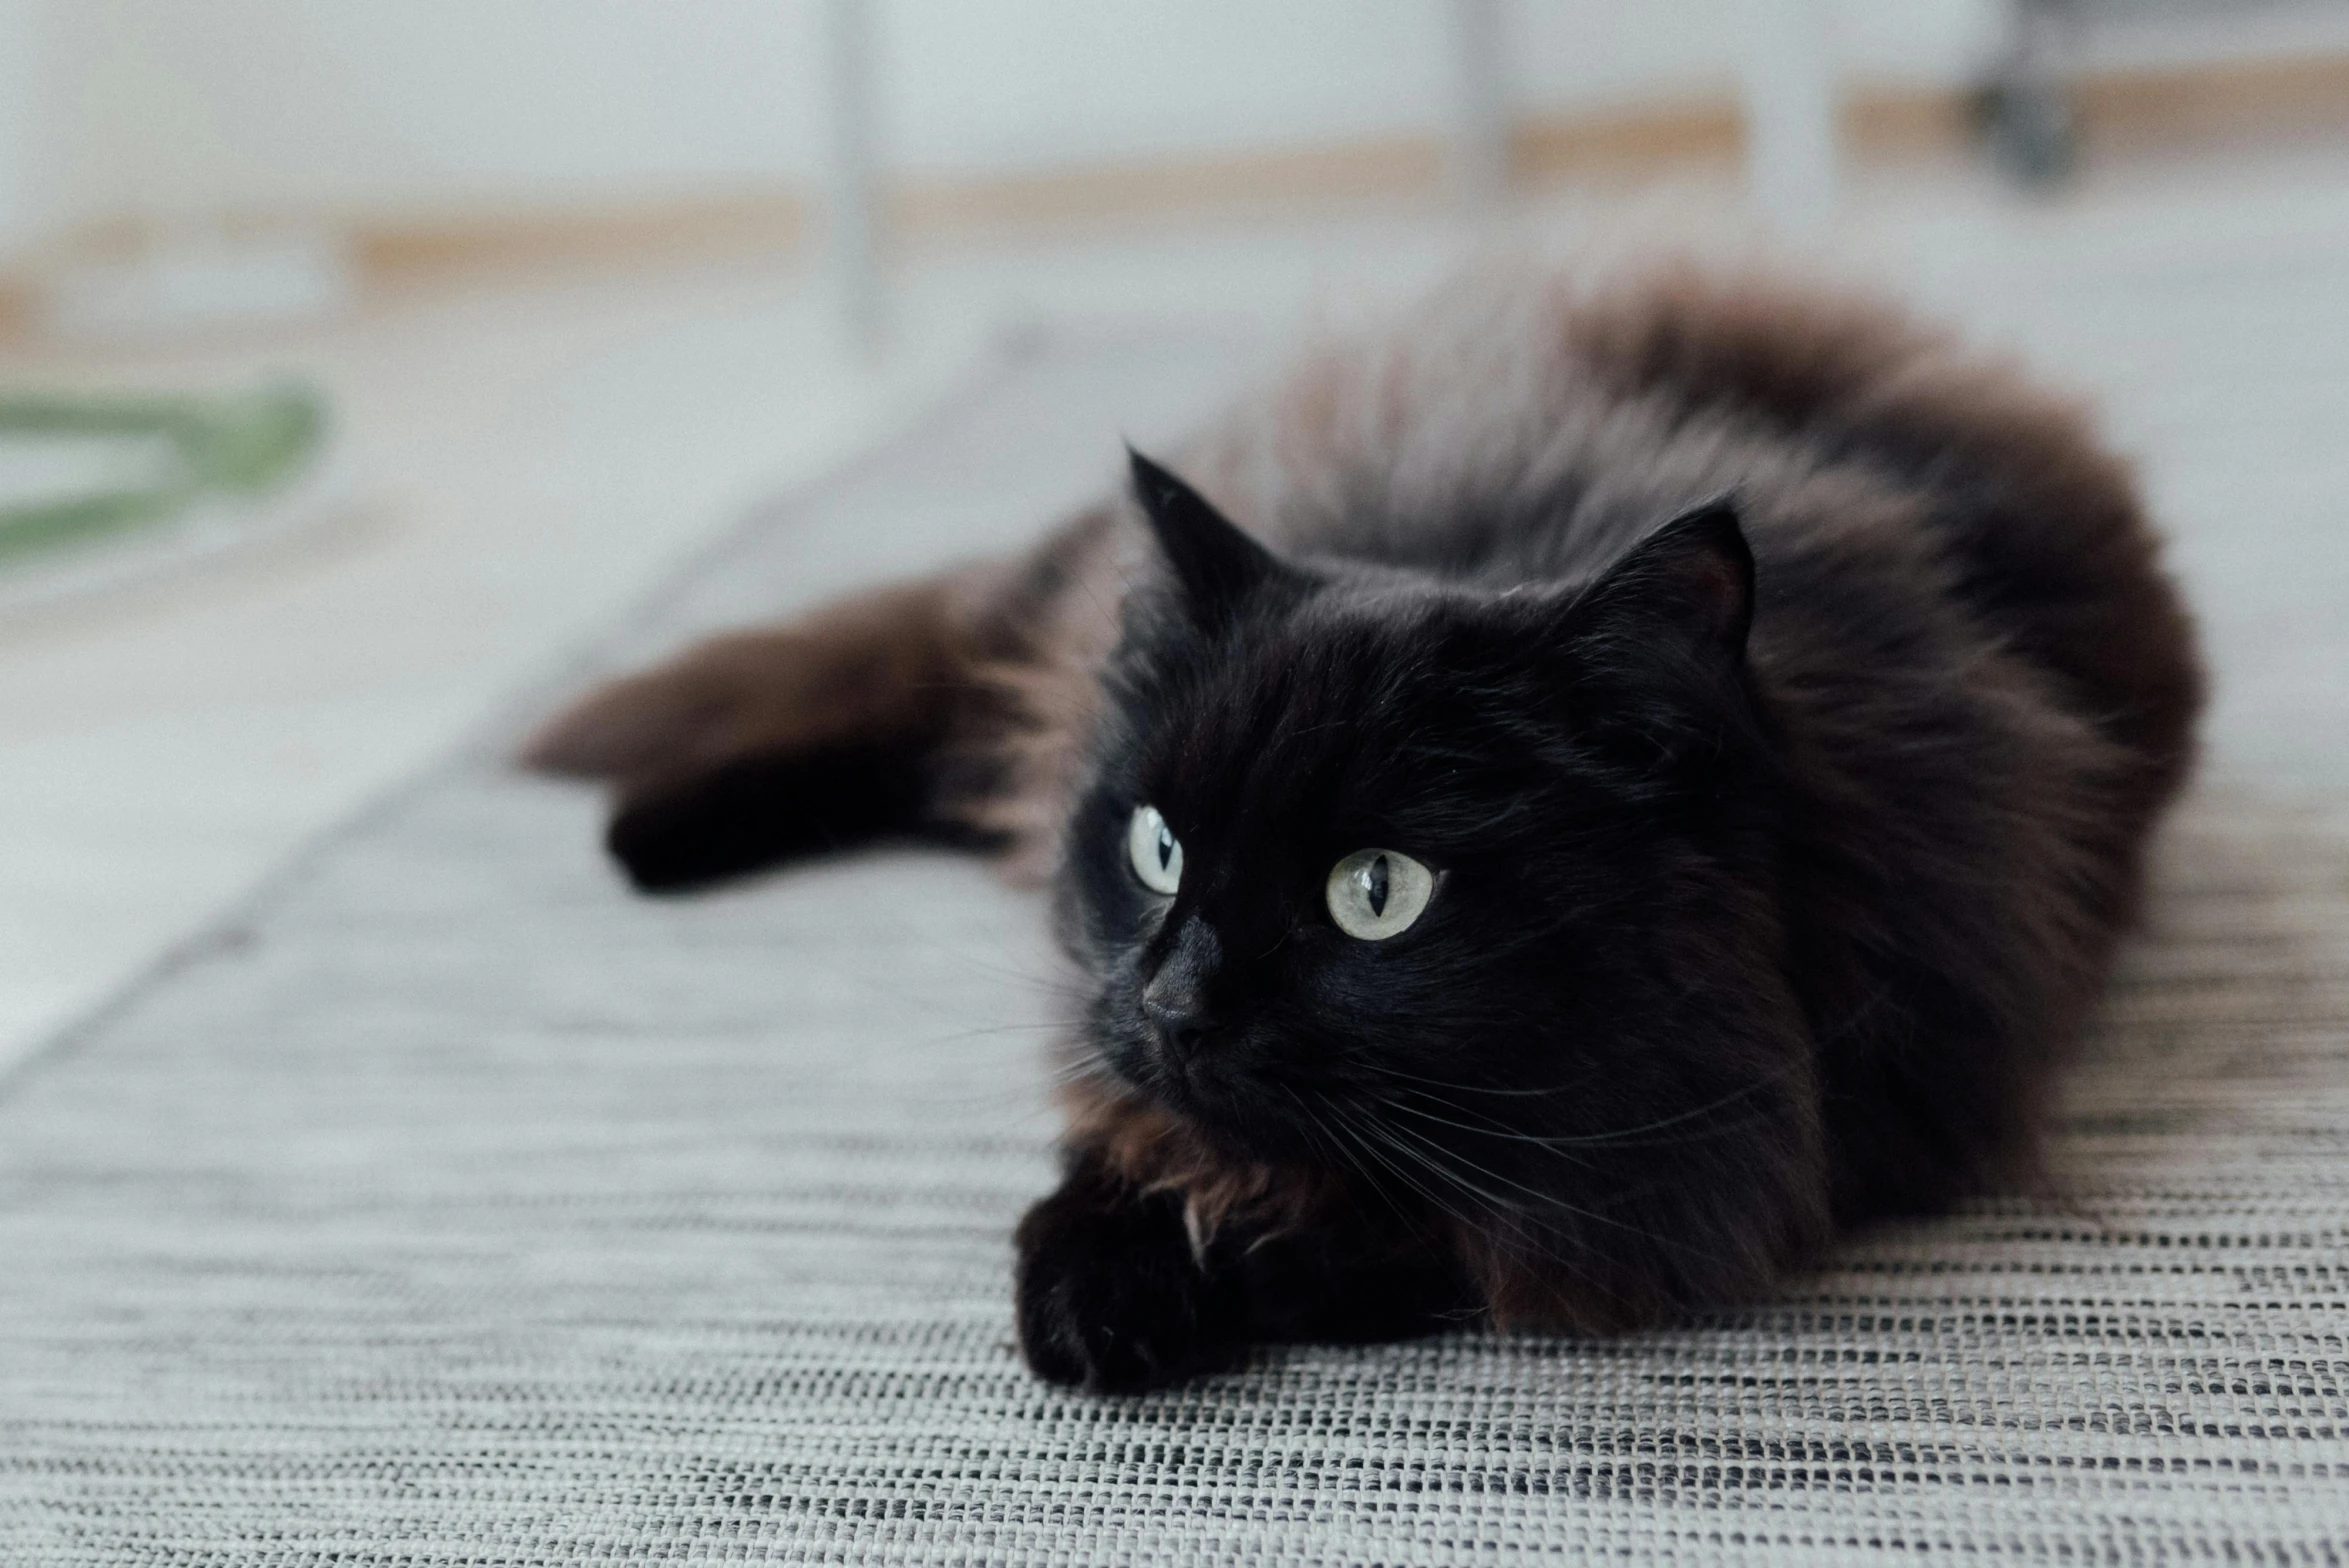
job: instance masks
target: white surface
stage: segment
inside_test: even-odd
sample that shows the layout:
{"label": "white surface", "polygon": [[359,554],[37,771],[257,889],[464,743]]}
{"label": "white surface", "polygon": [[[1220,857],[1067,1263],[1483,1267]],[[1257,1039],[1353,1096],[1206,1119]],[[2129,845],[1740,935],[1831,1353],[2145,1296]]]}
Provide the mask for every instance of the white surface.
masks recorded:
{"label": "white surface", "polygon": [[237,236],[200,231],[182,233],[129,257],[88,259],[44,270],[41,303],[42,329],[66,341],[146,343],[175,336],[315,322],[340,314],[354,305],[358,287],[344,245],[332,233],[289,231]]}
{"label": "white surface", "polygon": [[49,504],[101,492],[146,489],[165,483],[184,470],[178,449],[167,436],[149,433],[46,435],[36,438],[0,433],[0,509]]}
{"label": "white surface", "polygon": [[121,381],[243,383],[273,361],[294,359],[332,391],[355,502],[338,518],[181,579],[48,611],[0,615],[0,1057],[82,1007],[308,837],[443,745],[578,629],[618,607],[664,564],[770,486],[809,472],[897,416],[970,354],[976,325],[947,324],[893,364],[867,373],[828,350],[828,323],[785,281],[707,275],[643,288],[586,283],[411,307],[269,351],[216,352],[163,363],[73,368]]}
{"label": "white surface", "polygon": [[0,625],[33,621],[45,615],[73,615],[79,605],[103,595],[122,596],[143,587],[165,588],[225,564],[229,556],[285,549],[299,533],[340,524],[355,502],[347,472],[332,450],[288,485],[262,497],[212,496],[199,498],[167,517],[11,560],[0,574]]}

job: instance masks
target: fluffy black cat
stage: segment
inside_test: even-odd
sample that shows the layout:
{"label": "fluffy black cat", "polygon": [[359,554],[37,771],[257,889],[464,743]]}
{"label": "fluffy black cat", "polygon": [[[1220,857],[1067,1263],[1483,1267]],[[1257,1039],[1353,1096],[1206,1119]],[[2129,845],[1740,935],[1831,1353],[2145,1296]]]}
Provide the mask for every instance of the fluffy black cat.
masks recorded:
{"label": "fluffy black cat", "polygon": [[1052,1380],[1126,1391],[1237,1363],[1259,1341],[1387,1339],[1466,1322],[1600,1334],[1760,1293],[1848,1224],[2028,1179],[2036,1103],[2098,991],[2138,895],[2147,831],[2187,774],[2203,685],[2192,632],[2127,477],[2074,410],[1875,305],[1681,271],[1594,295],[1561,283],[1465,290],[1387,343],[1319,356],[1165,466],[1133,455],[1131,486],[1030,553],[840,605],[796,625],[721,639],[589,697],[536,738],[535,764],[617,783],[610,847],[641,887],[673,889],[883,833],[939,836],[1051,879],[1060,931],[1092,999],[1071,1027],[1066,1179],[1020,1225],[1017,1320],[1029,1364]]}

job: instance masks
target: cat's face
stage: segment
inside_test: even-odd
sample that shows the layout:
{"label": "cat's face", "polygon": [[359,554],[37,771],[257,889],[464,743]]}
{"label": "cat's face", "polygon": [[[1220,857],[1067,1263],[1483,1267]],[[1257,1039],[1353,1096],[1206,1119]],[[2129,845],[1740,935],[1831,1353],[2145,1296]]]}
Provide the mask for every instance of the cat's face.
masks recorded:
{"label": "cat's face", "polygon": [[1330,1171],[1404,1201],[1477,1218],[1577,1211],[1620,1225],[1677,1166],[1730,1166],[1759,1152],[1740,1131],[1762,1121],[1762,1147],[1800,1138],[1807,1077],[1790,1044],[1770,880],[1766,749],[1740,673],[1752,571],[1733,517],[1720,508],[1674,522],[1594,586],[1495,592],[1278,562],[1161,469],[1138,463],[1138,487],[1175,572],[1165,595],[1136,595],[1091,781],[1073,818],[1062,904],[1067,939],[1094,984],[1082,1043],[1117,1084],[1245,1158]]}

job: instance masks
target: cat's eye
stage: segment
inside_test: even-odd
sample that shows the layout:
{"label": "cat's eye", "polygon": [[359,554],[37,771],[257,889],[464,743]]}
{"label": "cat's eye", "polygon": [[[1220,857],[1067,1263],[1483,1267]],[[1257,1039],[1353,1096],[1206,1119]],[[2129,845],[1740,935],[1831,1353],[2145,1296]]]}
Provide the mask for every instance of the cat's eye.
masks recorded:
{"label": "cat's eye", "polygon": [[1368,942],[1395,937],[1415,923],[1427,905],[1434,889],[1434,874],[1423,863],[1394,850],[1371,848],[1354,852],[1338,862],[1328,876],[1324,895],[1332,918],[1345,934]]}
{"label": "cat's eye", "polygon": [[1183,848],[1157,809],[1145,804],[1136,808],[1131,819],[1127,839],[1129,858],[1135,873],[1144,886],[1156,893],[1171,896],[1179,889],[1183,865]]}

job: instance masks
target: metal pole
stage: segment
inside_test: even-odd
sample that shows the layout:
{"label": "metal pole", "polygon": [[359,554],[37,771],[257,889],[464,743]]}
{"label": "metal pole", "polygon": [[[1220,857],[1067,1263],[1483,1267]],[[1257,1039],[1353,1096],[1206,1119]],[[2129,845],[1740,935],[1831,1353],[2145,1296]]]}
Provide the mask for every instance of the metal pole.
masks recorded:
{"label": "metal pole", "polygon": [[879,257],[880,208],[875,103],[872,11],[866,0],[827,0],[824,14],[826,77],[831,137],[826,226],[827,269],[848,334],[860,349],[877,349],[886,323]]}
{"label": "metal pole", "polygon": [[1512,171],[1503,0],[1451,0],[1449,22],[1454,62],[1454,120],[1449,175],[1454,189],[1466,204],[1480,209],[1495,205],[1505,196]]}
{"label": "metal pole", "polygon": [[1744,0],[1746,34],[1742,65],[1748,179],[1761,210],[1791,234],[1812,235],[1824,229],[1834,217],[1839,185],[1837,106],[1827,0]]}

